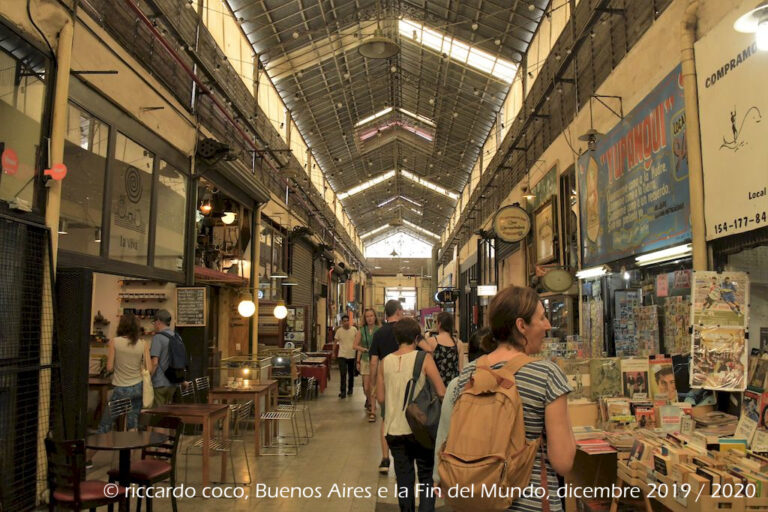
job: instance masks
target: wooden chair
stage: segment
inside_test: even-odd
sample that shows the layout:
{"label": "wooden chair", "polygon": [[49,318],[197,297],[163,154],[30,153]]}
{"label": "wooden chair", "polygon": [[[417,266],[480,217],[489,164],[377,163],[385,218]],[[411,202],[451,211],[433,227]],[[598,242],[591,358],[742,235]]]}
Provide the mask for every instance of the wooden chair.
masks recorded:
{"label": "wooden chair", "polygon": [[[149,487],[160,481],[169,480],[171,489],[176,487],[176,460],[183,422],[177,417],[165,417],[154,414],[142,414],[139,419],[139,429],[144,430],[162,429],[161,433],[169,436],[169,440],[160,445],[142,448],[141,460],[131,463],[129,481],[143,487]],[[119,479],[119,470],[115,468],[108,471],[110,483]],[[152,512],[152,498],[145,497],[147,512]],[[173,512],[177,512],[177,503],[176,498],[172,493],[171,500]],[[141,511],[141,498],[137,504],[137,512]]]}
{"label": "wooden chair", "polygon": [[85,473],[85,440],[72,440],[56,441],[49,437],[45,441],[48,465],[49,510],[54,511],[57,506],[78,511],[88,509],[93,510],[106,504],[111,512],[115,503],[119,503],[119,510],[127,512],[126,489],[118,485],[116,495],[112,496],[111,490],[105,491],[105,486],[111,485],[106,482],[94,480],[83,480]]}

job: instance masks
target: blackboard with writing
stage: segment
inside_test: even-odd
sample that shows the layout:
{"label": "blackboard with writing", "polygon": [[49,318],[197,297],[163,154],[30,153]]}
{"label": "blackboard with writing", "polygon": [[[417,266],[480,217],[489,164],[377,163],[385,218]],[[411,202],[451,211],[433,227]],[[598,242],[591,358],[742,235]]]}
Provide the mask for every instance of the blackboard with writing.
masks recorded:
{"label": "blackboard with writing", "polygon": [[206,287],[180,287],[176,289],[176,326],[206,326]]}

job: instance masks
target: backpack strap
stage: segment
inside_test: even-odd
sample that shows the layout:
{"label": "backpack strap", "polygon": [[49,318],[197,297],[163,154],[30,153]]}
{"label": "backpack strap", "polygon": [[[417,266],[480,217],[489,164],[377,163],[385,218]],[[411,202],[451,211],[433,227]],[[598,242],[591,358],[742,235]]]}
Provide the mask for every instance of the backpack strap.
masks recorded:
{"label": "backpack strap", "polygon": [[161,331],[157,333],[166,337],[170,340],[169,341],[176,338],[177,334],[174,332],[171,334],[165,331]]}

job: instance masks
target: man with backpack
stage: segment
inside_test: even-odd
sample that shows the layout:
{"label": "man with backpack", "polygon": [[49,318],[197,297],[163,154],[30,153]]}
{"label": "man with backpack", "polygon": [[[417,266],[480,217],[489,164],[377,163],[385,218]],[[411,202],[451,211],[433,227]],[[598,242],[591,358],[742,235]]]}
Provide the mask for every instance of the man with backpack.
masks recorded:
{"label": "man with backpack", "polygon": [[180,336],[170,328],[172,318],[170,312],[164,309],[159,309],[155,315],[153,325],[156,333],[152,339],[150,354],[153,364],[152,382],[155,398],[154,407],[171,403],[178,383],[184,381],[184,371],[186,367],[186,349]]}

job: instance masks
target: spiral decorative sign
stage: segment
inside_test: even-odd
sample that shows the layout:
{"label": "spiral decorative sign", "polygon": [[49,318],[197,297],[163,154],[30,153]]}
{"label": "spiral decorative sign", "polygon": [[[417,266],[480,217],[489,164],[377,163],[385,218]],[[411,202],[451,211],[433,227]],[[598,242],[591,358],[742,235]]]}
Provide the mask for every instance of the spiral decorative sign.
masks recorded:
{"label": "spiral decorative sign", "polygon": [[139,203],[143,193],[143,188],[140,171],[136,168],[130,165],[125,171],[124,180],[125,191],[128,198],[132,203]]}

